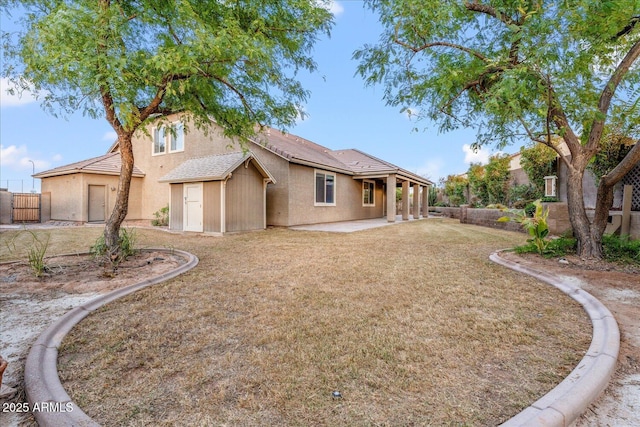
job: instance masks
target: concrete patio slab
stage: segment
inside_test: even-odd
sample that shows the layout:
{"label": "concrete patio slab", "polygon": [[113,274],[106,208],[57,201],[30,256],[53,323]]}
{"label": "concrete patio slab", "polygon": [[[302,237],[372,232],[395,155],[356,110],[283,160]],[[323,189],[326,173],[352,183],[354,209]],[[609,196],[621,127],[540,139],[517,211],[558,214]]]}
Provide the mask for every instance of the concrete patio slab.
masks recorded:
{"label": "concrete patio slab", "polygon": [[[403,221],[401,215],[396,216],[396,222],[390,222],[385,218],[379,218],[338,222],[314,224],[295,226],[289,227],[290,230],[316,231],[342,233],[349,233],[363,230],[404,223],[417,220],[412,217],[409,220]],[[420,220],[427,219],[421,216]]]}

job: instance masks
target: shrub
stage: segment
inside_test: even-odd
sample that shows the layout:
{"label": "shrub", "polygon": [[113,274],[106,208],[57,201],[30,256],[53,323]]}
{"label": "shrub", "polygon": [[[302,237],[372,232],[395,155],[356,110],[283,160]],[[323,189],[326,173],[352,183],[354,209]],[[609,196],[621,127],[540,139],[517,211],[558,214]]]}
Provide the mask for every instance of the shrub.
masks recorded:
{"label": "shrub", "polygon": [[155,226],[168,226],[169,222],[169,205],[166,205],[166,206],[160,209],[153,214],[155,218],[151,221],[152,225]]}
{"label": "shrub", "polygon": [[627,264],[633,264],[640,265],[640,240],[631,240],[629,236],[603,235],[603,247],[605,259],[614,262],[621,262]]}
{"label": "shrub", "polygon": [[526,212],[522,210],[508,209],[502,209],[514,215],[513,217],[507,216],[503,216],[496,221],[501,222],[505,222],[514,221],[520,223],[524,229],[528,232],[531,237],[532,238],[527,241],[535,246],[536,252],[542,255],[544,253],[549,241],[545,239],[549,232],[547,223],[548,211],[543,208],[541,202],[538,200],[534,202],[535,208],[535,214],[531,217],[527,216]]}
{"label": "shrub", "polygon": [[34,232],[25,228],[25,229],[15,235],[12,239],[5,243],[10,252],[15,252],[16,248],[16,241],[21,234],[28,233],[32,239],[31,243],[27,249],[27,253],[28,263],[32,271],[37,278],[41,277],[48,269],[48,267],[45,261],[45,256],[49,246],[50,234],[46,233],[43,238]]}
{"label": "shrub", "polygon": [[[120,228],[119,241],[120,252],[118,257],[114,260],[109,259],[109,263],[116,265],[130,256],[136,253],[135,245],[137,240],[137,237],[134,229],[130,229]],[[104,235],[101,235],[91,247],[90,250],[91,255],[95,258],[102,257],[106,257],[107,253],[107,247],[105,243]]]}

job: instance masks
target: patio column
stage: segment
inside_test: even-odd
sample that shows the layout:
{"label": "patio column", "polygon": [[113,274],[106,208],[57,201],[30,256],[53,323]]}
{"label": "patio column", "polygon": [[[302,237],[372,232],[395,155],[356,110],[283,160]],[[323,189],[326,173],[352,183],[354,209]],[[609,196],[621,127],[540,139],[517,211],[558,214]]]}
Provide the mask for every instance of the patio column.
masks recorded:
{"label": "patio column", "polygon": [[422,190],[422,208],[423,216],[424,218],[428,218],[429,206],[429,198],[430,186],[424,186]]}
{"label": "patio column", "polygon": [[396,222],[396,174],[391,174],[387,177],[386,182],[387,187],[386,189],[387,219],[388,222]]}
{"label": "patio column", "polygon": [[413,187],[413,218],[415,219],[419,219],[420,217],[420,185],[418,184],[414,184]]}
{"label": "patio column", "polygon": [[409,181],[406,180],[402,182],[402,220],[404,221],[409,220]]}

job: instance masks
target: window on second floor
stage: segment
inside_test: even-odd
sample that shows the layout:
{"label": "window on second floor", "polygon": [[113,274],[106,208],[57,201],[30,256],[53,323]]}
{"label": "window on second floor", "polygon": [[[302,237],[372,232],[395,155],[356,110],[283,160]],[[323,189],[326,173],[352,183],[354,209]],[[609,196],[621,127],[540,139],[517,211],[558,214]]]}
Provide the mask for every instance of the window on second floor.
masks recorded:
{"label": "window on second floor", "polygon": [[153,154],[155,155],[160,154],[164,154],[166,151],[166,144],[165,129],[162,125],[154,129],[153,136]]}
{"label": "window on second floor", "polygon": [[371,181],[363,181],[363,206],[375,206],[375,182]]}
{"label": "window on second floor", "polygon": [[153,134],[153,155],[165,154],[168,146],[168,153],[184,151],[184,124],[180,122],[172,123],[169,127],[163,125],[155,128]]}
{"label": "window on second floor", "polygon": [[316,171],[315,176],[315,206],[335,206],[335,181],[336,177],[335,174]]}

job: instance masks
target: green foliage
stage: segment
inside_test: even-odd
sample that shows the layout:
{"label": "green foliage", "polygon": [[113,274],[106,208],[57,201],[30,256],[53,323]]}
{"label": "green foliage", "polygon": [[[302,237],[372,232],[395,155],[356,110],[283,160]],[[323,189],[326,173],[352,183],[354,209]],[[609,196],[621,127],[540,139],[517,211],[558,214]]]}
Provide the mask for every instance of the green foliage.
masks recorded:
{"label": "green foliage", "polygon": [[544,253],[548,245],[548,240],[546,240],[549,230],[547,222],[548,210],[543,209],[542,203],[538,200],[534,202],[535,208],[536,208],[533,216],[529,217],[524,210],[512,209],[506,209],[504,210],[514,216],[503,216],[496,221],[501,222],[505,222],[514,221],[520,223],[524,229],[528,232],[531,237],[528,241],[530,243],[536,248],[537,253],[542,254]]}
{"label": "green foliage", "polygon": [[520,162],[523,169],[526,173],[530,181],[535,187],[536,191],[531,200],[539,198],[544,195],[544,176],[556,175],[556,162],[557,154],[554,150],[543,144],[538,143],[528,147],[522,147],[520,151],[521,155]]}
{"label": "green foliage", "polygon": [[510,204],[513,208],[522,209],[525,205],[540,197],[535,197],[538,193],[537,189],[534,185],[528,184],[522,184],[518,185],[515,185],[509,188],[508,196]]}
{"label": "green foliage", "polygon": [[624,159],[636,141],[628,137],[616,133],[606,132],[600,142],[600,150],[594,157],[588,167],[594,174],[597,180],[610,172]]}
{"label": "green foliage", "polygon": [[104,115],[104,95],[111,98],[117,120],[125,131],[134,130],[152,114],[164,116],[171,113],[187,111],[196,119],[196,124],[207,124],[212,117],[231,135],[249,135],[254,133],[255,123],[289,126],[295,124],[308,93],[294,77],[299,70],[315,70],[315,64],[311,53],[312,47],[320,34],[327,34],[332,24],[332,15],[322,2],[301,2],[296,0],[231,2],[185,0],[177,2],[138,1],[110,2],[87,0],[66,1],[30,0],[21,3],[27,10],[21,31],[12,37],[4,47],[8,66],[4,75],[25,85],[32,84],[52,112],[81,110],[94,117]]}
{"label": "green foliage", "polygon": [[535,203],[536,202],[530,202],[525,205],[524,210],[525,214],[529,217],[533,217],[535,214],[537,207]]}
{"label": "green foliage", "polygon": [[28,263],[32,271],[37,278],[41,277],[48,269],[45,259],[46,253],[48,249],[50,240],[50,234],[39,235],[33,231],[25,228],[18,233],[10,240],[5,243],[10,253],[16,252],[16,240],[24,233],[28,234],[31,238],[31,242],[26,249],[27,255]]}
{"label": "green foliage", "polygon": [[[128,257],[134,255],[137,251],[136,247],[137,237],[135,229],[131,229],[121,228],[119,231],[119,249],[118,256],[114,259],[108,259],[109,263],[115,266],[116,265]],[[94,244],[90,248],[91,255],[95,258],[106,258],[109,253],[103,234],[97,238]]]}
{"label": "green foliage", "polygon": [[[569,237],[561,237],[559,238],[549,240],[546,247],[541,255],[546,258],[562,257],[575,252],[577,240]],[[515,252],[520,254],[527,253],[539,253],[538,247],[531,241],[526,244],[514,248]]]}
{"label": "green foliage", "polygon": [[154,218],[151,222],[153,226],[168,226],[169,222],[169,205],[166,205],[166,206],[160,209],[160,210],[153,213],[154,217]]}
{"label": "green foliage", "polygon": [[444,182],[444,193],[449,199],[449,204],[452,206],[459,206],[467,201],[465,194],[468,184],[468,180],[462,176],[456,175],[449,175]]}
{"label": "green foliage", "polygon": [[631,240],[629,236],[603,235],[603,246],[605,257],[608,261],[625,263],[626,264],[640,265],[640,240]]}
{"label": "green foliage", "polygon": [[433,185],[429,187],[428,200],[429,207],[430,206],[434,206],[437,202],[438,189]]}
{"label": "green foliage", "polygon": [[497,155],[491,157],[488,164],[484,166],[472,163],[467,173],[470,187],[474,195],[478,197],[483,205],[496,204],[506,204],[510,178],[509,171],[509,157],[504,155]]}
{"label": "green foliage", "polygon": [[47,266],[44,260],[48,247],[50,239],[50,235],[46,234],[44,239],[40,239],[34,232],[30,232],[33,238],[33,244],[28,250],[28,262],[33,272],[36,277],[41,277],[46,270]]}

